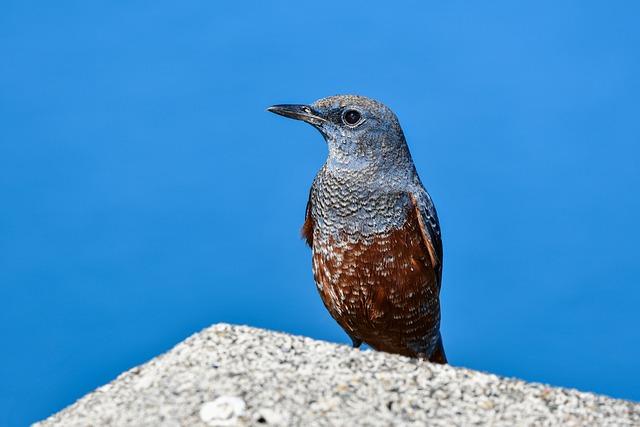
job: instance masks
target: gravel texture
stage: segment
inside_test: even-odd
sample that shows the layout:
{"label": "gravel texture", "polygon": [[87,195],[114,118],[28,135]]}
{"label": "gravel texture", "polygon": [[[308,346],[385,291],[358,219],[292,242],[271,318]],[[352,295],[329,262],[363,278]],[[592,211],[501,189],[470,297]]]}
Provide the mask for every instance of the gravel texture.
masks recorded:
{"label": "gravel texture", "polygon": [[435,425],[439,426],[470,425],[520,426],[525,425],[640,425],[640,404],[577,391],[524,382],[461,368],[437,365],[379,352],[355,350],[345,346],[248,327],[218,324],[190,337],[167,353],[122,374],[112,382],[99,388],[62,411],[41,422],[36,426],[203,426],[268,425],[342,426],[365,425]]}

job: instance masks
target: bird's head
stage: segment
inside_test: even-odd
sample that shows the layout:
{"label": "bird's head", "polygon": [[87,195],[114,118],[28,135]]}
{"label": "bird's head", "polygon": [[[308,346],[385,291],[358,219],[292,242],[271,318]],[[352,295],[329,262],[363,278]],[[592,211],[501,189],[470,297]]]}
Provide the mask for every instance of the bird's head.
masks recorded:
{"label": "bird's head", "polygon": [[309,123],[319,130],[327,142],[329,150],[328,167],[355,169],[374,166],[378,167],[397,166],[401,162],[411,161],[403,133],[396,116],[390,109],[380,102],[362,96],[346,95],[339,95],[321,99],[310,105],[294,104],[275,105],[268,108],[270,112]]}

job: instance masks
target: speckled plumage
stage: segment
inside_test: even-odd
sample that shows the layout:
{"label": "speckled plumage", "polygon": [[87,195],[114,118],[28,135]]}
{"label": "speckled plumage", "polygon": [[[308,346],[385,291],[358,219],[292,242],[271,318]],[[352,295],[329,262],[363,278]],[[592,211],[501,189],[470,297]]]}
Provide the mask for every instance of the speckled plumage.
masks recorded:
{"label": "speckled plumage", "polygon": [[[302,232],[312,249],[313,273],[321,298],[331,314],[352,339],[355,346],[365,342],[378,350],[425,358],[442,363],[446,362],[439,330],[440,322],[439,296],[442,270],[442,246],[438,218],[432,201],[419,179],[401,128],[395,114],[381,103],[361,96],[342,95],[322,99],[309,106],[284,105],[271,107],[272,112],[309,122],[321,132],[328,144],[329,154],[326,162],[315,178],[310,191],[305,220]],[[352,118],[359,118],[358,123],[347,123]]]}

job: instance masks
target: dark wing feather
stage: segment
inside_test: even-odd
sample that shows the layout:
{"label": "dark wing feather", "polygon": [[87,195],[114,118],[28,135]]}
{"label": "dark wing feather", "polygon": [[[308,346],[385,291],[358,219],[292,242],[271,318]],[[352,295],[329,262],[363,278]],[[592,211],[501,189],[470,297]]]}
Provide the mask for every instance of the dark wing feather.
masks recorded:
{"label": "dark wing feather", "polygon": [[301,229],[301,235],[309,246],[310,247],[314,246],[313,245],[314,222],[311,214],[312,206],[312,200],[311,196],[312,188],[309,193],[308,201],[306,206],[305,219],[304,223]]}
{"label": "dark wing feather", "polygon": [[424,242],[428,249],[431,260],[438,277],[438,287],[440,287],[442,271],[443,257],[443,250],[439,222],[435,208],[428,194],[425,191],[421,201],[416,194],[410,193],[410,199],[414,207],[420,225],[420,229]]}

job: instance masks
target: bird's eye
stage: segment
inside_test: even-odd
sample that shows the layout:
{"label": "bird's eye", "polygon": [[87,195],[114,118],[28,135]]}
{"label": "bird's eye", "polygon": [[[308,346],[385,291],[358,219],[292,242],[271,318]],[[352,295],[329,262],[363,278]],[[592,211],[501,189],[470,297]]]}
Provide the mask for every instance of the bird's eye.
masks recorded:
{"label": "bird's eye", "polygon": [[342,118],[345,124],[352,126],[358,123],[361,119],[361,113],[356,110],[351,109],[345,111]]}

